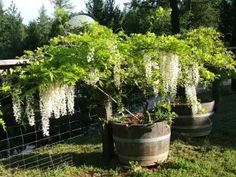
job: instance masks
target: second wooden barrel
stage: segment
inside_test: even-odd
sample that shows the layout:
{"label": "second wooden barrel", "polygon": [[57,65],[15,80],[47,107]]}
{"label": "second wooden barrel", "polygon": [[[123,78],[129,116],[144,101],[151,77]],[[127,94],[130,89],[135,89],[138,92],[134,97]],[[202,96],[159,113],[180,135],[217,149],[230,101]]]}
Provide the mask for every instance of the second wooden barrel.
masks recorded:
{"label": "second wooden barrel", "polygon": [[192,114],[191,109],[185,105],[179,105],[176,106],[171,109],[179,115],[174,119],[174,121],[172,125],[172,130],[173,134],[177,135],[181,135],[185,136],[194,137],[206,136],[210,134],[212,129],[212,120],[211,118],[213,114],[214,102],[214,101],[206,103],[202,103],[202,108],[205,109],[205,113],[197,114]]}

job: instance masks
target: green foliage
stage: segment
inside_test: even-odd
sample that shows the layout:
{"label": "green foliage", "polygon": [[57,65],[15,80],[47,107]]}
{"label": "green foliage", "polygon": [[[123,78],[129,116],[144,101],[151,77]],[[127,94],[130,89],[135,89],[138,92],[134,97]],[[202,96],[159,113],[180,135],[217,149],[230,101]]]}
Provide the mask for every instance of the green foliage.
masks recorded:
{"label": "green foliage", "polygon": [[99,24],[106,26],[112,29],[117,32],[118,31],[120,31],[121,26],[123,18],[123,15],[121,11],[118,6],[115,5],[115,0],[88,0],[86,3],[86,10],[87,14],[94,18]]}
{"label": "green foliage", "polygon": [[39,16],[37,20],[39,33],[39,45],[37,46],[41,46],[47,44],[48,44],[50,36],[51,29],[52,23],[51,25],[51,20],[47,14],[46,8],[43,6],[42,6],[39,11]]}
{"label": "green foliage", "polygon": [[55,6],[59,8],[68,10],[68,11],[72,9],[73,7],[71,3],[70,4],[70,0],[50,0],[54,5]]}
{"label": "green foliage", "polygon": [[152,32],[156,34],[157,35],[167,34],[171,34],[171,28],[170,19],[171,11],[169,8],[155,7],[154,8],[152,4],[147,5],[141,4],[137,5],[138,4],[131,6],[131,8],[127,13],[124,20],[123,25],[124,30],[127,34],[136,33],[142,33],[144,34],[148,32]]}
{"label": "green foliage", "polygon": [[66,33],[65,26],[67,21],[69,21],[69,14],[67,10],[66,9],[55,6],[54,11],[54,19],[52,23],[51,33],[50,35],[51,37],[55,37],[59,35],[65,35]]}
{"label": "green foliage", "polygon": [[232,31],[232,39],[230,45],[232,46],[236,46],[236,12],[235,14],[236,8],[236,1],[234,0],[233,0],[232,5],[232,12],[231,10],[232,14],[232,22],[231,20],[232,28],[233,28]]}
{"label": "green foliage", "polygon": [[234,10],[232,6],[232,2],[227,0],[222,0],[221,4],[220,13],[220,21],[219,28],[221,32],[225,35],[225,40],[227,40],[227,42],[230,42],[230,37],[232,33],[233,30],[233,26],[234,22],[233,24],[234,14]]}
{"label": "green foliage", "polygon": [[102,0],[88,0],[86,3],[86,9],[88,14],[92,16],[95,20],[101,23],[103,21],[104,17],[103,11],[104,5],[104,1]]}
{"label": "green foliage", "polygon": [[137,161],[130,161],[129,163],[131,171],[133,172],[137,172],[142,170],[142,165],[141,167]]}
{"label": "green foliage", "polygon": [[5,131],[6,126],[5,125],[5,121],[4,123],[3,119],[0,118],[0,124]]}
{"label": "green foliage", "polygon": [[151,112],[153,115],[154,122],[155,121],[159,121],[157,122],[164,121],[168,121],[170,124],[172,121],[176,116],[177,115],[173,112],[171,112],[171,105],[169,104],[164,104],[156,103],[155,107],[153,108]]}
{"label": "green foliage", "polygon": [[31,21],[26,28],[27,37],[26,38],[24,42],[25,42],[25,49],[28,50],[34,50],[38,47],[40,47],[46,44],[48,44],[50,36],[52,24],[51,21],[51,19],[47,16],[45,7],[43,6],[42,6],[39,12],[39,16],[37,20],[35,21]]}
{"label": "green foliage", "polygon": [[212,81],[212,79],[221,77],[222,79],[229,78],[234,74],[235,74],[235,66],[236,64],[233,58],[233,54],[225,48],[223,42],[220,40],[221,34],[212,28],[201,28],[190,31],[183,36],[189,46],[192,48],[193,56],[195,56],[196,60],[199,64],[202,63],[202,78],[206,81]]}
{"label": "green foliage", "polygon": [[0,58],[13,58],[23,53],[23,43],[25,36],[25,31],[24,26],[22,23],[22,19],[14,4],[12,3],[6,11],[3,10],[3,6],[1,2],[0,5],[0,34],[1,32],[0,39]]}
{"label": "green foliage", "polygon": [[155,33],[157,35],[170,34],[171,25],[170,22],[171,10],[169,9],[165,9],[161,7],[157,9],[151,17],[151,22],[150,29],[148,31]]}
{"label": "green foliage", "polygon": [[180,20],[182,31],[186,31],[186,29],[188,29],[193,28],[191,29],[197,28],[202,26],[207,27],[219,28],[220,16],[220,7],[221,0],[200,1],[198,1],[184,0],[180,5]]}
{"label": "green foliage", "polygon": [[24,42],[25,44],[25,48],[28,50],[32,50],[36,49],[39,45],[40,40],[39,33],[38,25],[36,21],[31,21],[27,27],[26,30],[27,36]]}

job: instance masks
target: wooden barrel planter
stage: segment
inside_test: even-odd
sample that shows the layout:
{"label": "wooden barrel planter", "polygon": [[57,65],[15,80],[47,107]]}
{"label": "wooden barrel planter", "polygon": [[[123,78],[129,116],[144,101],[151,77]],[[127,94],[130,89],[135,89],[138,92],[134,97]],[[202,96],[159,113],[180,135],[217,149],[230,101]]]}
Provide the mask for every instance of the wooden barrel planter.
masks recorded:
{"label": "wooden barrel planter", "polygon": [[173,124],[172,125],[172,133],[175,135],[179,135],[191,137],[197,137],[206,136],[210,134],[212,129],[212,120],[211,118],[214,112],[213,113],[214,105],[214,101],[210,101],[212,102],[203,103],[201,104],[203,109],[207,111],[206,112],[198,114],[193,114],[191,108],[185,104],[181,104],[172,106],[172,110],[178,115],[174,120]]}
{"label": "wooden barrel planter", "polygon": [[113,123],[112,125],[113,133],[113,137],[118,155],[119,161],[123,164],[129,164],[130,161],[136,161],[142,166],[150,166],[162,163],[167,159],[169,151],[170,137],[171,134],[170,127],[164,120],[163,122],[159,122],[151,124],[132,124],[132,125],[121,123]]}

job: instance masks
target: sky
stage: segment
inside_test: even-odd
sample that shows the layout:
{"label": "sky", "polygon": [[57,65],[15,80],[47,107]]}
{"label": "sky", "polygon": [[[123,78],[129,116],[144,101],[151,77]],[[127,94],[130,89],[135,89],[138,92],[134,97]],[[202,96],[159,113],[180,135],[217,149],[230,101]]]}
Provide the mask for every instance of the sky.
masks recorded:
{"label": "sky", "polygon": [[[48,14],[48,15],[52,16],[53,14],[53,7],[49,0],[2,0],[5,9],[10,5],[11,1],[13,1],[21,15],[22,19],[23,17],[23,22],[24,24],[28,24],[28,22],[37,18],[38,16],[40,7],[43,5],[46,7]],[[71,2],[74,7],[73,11],[76,12],[78,12],[82,10],[85,10],[85,0],[71,0]],[[128,0],[116,0],[116,4],[123,8],[123,3],[128,2],[130,1]]]}

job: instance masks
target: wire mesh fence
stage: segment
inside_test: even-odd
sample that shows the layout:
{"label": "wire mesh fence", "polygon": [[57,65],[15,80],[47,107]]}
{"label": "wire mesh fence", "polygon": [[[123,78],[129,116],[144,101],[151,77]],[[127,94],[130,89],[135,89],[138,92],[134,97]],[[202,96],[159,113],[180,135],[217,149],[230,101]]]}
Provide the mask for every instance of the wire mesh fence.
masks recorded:
{"label": "wire mesh fence", "polygon": [[[19,168],[28,169],[32,168],[43,169],[54,168],[64,164],[73,164],[72,154],[54,153],[53,152],[52,148],[47,148],[61,143],[70,143],[74,139],[99,130],[100,125],[97,121],[90,124],[82,126],[79,119],[74,120],[74,119],[69,118],[62,123],[51,125],[50,130],[50,136],[44,137],[42,131],[40,122],[36,122],[35,126],[30,127],[26,124],[16,125],[18,126],[8,127],[5,132],[1,132],[0,141],[0,163],[7,168]],[[40,153],[41,148],[46,148],[46,152]]]}

